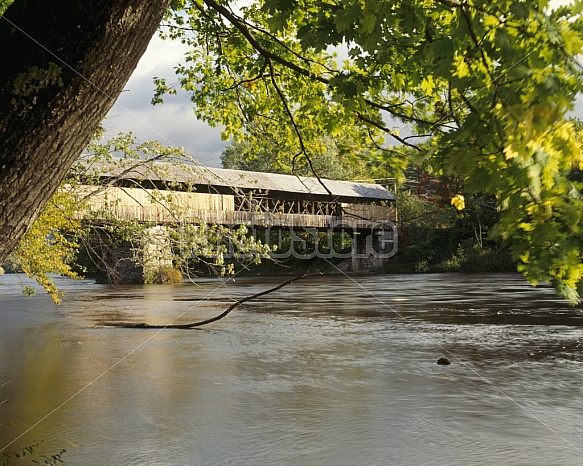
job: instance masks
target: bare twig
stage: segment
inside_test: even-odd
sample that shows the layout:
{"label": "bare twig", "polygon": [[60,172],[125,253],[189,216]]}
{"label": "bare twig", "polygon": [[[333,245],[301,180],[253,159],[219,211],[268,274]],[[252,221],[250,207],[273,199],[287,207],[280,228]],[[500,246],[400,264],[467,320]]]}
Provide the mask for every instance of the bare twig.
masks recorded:
{"label": "bare twig", "polygon": [[138,161],[127,168],[123,169],[122,172],[116,175],[108,177],[106,181],[101,182],[100,187],[81,198],[81,201],[84,201],[90,197],[98,194],[106,190],[109,186],[113,185],[116,181],[120,180],[129,173],[141,167],[149,164],[154,161],[162,159],[168,155],[166,154],[159,154],[153,157]]}
{"label": "bare twig", "polygon": [[124,328],[132,328],[141,329],[145,328],[150,329],[182,329],[186,330],[191,329],[212,323],[221,319],[228,315],[233,310],[240,305],[244,303],[257,298],[276,291],[294,282],[295,281],[315,275],[319,275],[321,273],[310,273],[308,272],[290,279],[272,288],[246,297],[236,301],[223,312],[217,316],[201,321],[192,323],[180,324],[156,325],[151,325],[147,323],[134,323],[111,324],[109,325]]}

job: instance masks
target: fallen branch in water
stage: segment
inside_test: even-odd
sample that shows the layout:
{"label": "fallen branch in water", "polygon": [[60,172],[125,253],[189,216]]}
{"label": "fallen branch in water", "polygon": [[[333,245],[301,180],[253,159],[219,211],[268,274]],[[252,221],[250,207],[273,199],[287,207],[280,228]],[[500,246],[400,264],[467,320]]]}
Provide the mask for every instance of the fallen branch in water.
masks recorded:
{"label": "fallen branch in water", "polygon": [[276,291],[294,282],[295,281],[315,275],[319,275],[321,273],[305,273],[305,274],[292,278],[272,288],[246,297],[236,301],[223,312],[217,316],[201,321],[192,323],[182,324],[153,325],[146,323],[132,323],[110,324],[117,327],[126,328],[168,329],[191,329],[205,325],[222,319],[238,306],[249,301]]}

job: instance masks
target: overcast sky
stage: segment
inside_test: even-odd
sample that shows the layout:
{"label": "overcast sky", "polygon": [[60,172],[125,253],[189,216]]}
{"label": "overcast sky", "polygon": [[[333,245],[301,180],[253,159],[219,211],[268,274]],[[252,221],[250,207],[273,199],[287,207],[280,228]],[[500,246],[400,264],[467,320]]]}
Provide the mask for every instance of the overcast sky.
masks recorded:
{"label": "overcast sky", "polygon": [[[211,128],[205,123],[197,121],[188,98],[181,90],[176,96],[166,96],[164,104],[152,106],[150,102],[154,91],[153,77],[165,77],[169,83],[175,79],[174,66],[183,61],[184,45],[173,41],[163,41],[155,35],[147,50],[104,123],[108,136],[112,136],[121,131],[125,132],[132,131],[140,141],[157,140],[165,144],[184,147],[190,155],[204,164],[213,167],[220,167],[220,155],[229,142],[221,140],[220,130]],[[565,0],[555,0],[550,3],[554,7],[568,2]],[[578,105],[577,116],[582,117],[581,109],[583,105]]]}
{"label": "overcast sky", "polygon": [[165,77],[170,84],[176,78],[173,68],[179,63],[184,61],[183,56],[184,48],[182,44],[171,41],[163,41],[156,35],[152,40],[147,50],[103,124],[108,136],[115,136],[119,131],[127,132],[132,131],[139,141],[156,140],[168,145],[185,147],[190,155],[204,164],[213,167],[220,167],[220,155],[229,142],[221,141],[220,130],[211,128],[206,124],[197,120],[192,109],[192,105],[185,93],[179,91],[178,95],[165,96],[165,103],[152,106],[150,102],[154,92],[153,77]]}

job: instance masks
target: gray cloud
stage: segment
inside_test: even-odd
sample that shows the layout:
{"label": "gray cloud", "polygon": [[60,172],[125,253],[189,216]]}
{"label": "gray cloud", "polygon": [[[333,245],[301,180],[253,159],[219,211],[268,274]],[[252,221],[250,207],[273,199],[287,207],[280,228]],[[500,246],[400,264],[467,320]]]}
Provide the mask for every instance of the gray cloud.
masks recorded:
{"label": "gray cloud", "polygon": [[173,96],[166,96],[164,104],[153,106],[150,102],[154,92],[153,77],[165,77],[169,83],[176,78],[173,69],[183,58],[185,46],[179,43],[164,41],[155,36],[117,101],[103,123],[107,136],[113,136],[120,132],[132,131],[139,141],[157,140],[165,144],[184,147],[192,157],[209,166],[220,167],[220,155],[229,142],[221,140],[220,129],[210,127],[205,123],[197,120],[192,109],[192,104],[184,93]]}

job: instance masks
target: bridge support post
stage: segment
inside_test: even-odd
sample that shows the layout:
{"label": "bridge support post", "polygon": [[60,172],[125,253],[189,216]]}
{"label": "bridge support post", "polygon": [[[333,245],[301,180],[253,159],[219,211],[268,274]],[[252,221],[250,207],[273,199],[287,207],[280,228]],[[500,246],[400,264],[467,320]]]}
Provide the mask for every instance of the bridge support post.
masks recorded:
{"label": "bridge support post", "polygon": [[380,268],[387,264],[388,259],[396,253],[397,249],[397,230],[395,224],[389,223],[384,225],[380,225],[376,228],[364,228],[354,229],[352,235],[351,264],[351,268],[352,272],[365,272]]}
{"label": "bridge support post", "polygon": [[167,228],[163,226],[154,226],[144,231],[141,240],[141,259],[143,270],[143,283],[159,283],[163,280],[164,273],[173,268],[173,257],[169,232]]}
{"label": "bridge support post", "polygon": [[351,268],[352,272],[358,272],[362,271],[363,266],[362,262],[365,257],[369,257],[366,253],[366,241],[367,237],[362,230],[354,230],[352,236],[351,263]]}
{"label": "bridge support post", "polygon": [[136,284],[143,283],[143,268],[140,261],[135,256],[140,252],[133,243],[129,241],[125,241],[114,245],[101,243],[100,247],[101,253],[101,261],[96,278],[97,283],[117,285],[128,284]]}
{"label": "bridge support post", "polygon": [[105,283],[118,285],[127,284],[157,283],[163,281],[163,275],[172,269],[172,252],[169,233],[166,227],[160,226],[154,226],[143,231],[143,233],[133,241],[124,241],[114,246],[109,245],[101,247],[101,259],[102,263],[96,281],[100,283]]}

